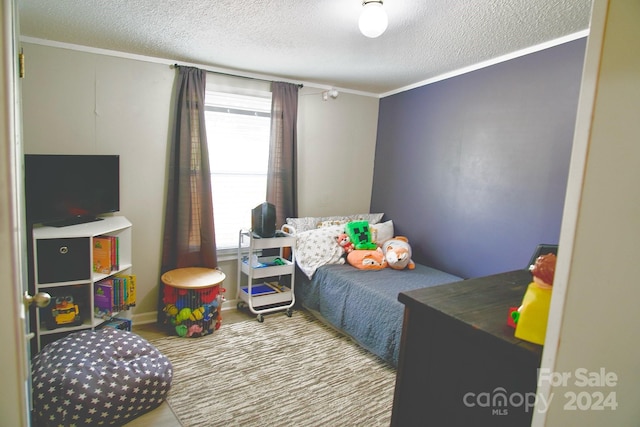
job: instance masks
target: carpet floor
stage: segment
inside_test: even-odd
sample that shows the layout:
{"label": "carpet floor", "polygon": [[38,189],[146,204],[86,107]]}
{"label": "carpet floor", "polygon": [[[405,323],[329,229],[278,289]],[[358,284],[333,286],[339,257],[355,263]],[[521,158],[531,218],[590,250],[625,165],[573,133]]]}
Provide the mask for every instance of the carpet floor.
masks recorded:
{"label": "carpet floor", "polygon": [[395,382],[395,369],[304,311],[294,311],[292,318],[280,313],[266,316],[264,323],[250,320],[224,325],[213,334],[199,338],[164,337],[150,341],[171,360],[174,370],[173,385],[166,400],[183,426],[387,426],[390,422]]}

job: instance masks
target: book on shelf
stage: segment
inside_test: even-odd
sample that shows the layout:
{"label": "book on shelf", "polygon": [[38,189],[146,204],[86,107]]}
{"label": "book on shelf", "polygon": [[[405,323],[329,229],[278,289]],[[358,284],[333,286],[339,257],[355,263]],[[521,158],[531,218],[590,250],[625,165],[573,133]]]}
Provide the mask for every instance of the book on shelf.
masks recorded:
{"label": "book on shelf", "polygon": [[[276,293],[276,291],[265,283],[261,283],[263,284],[256,284],[251,286],[251,295],[254,296],[264,295]],[[249,294],[249,286],[245,286],[241,289],[247,294]]]}
{"label": "book on shelf", "polygon": [[112,271],[120,269],[119,268],[119,241],[118,237],[114,236],[108,236],[111,241],[111,269]]}
{"label": "book on shelf", "polygon": [[279,293],[282,292],[283,292],[288,289],[287,288],[286,286],[281,284],[277,281],[273,281],[269,282],[266,282],[266,284],[272,288],[277,292]]}
{"label": "book on shelf", "polygon": [[94,317],[99,318],[109,318],[114,314],[113,293],[113,279],[106,279],[94,284]]}
{"label": "book on shelf", "polygon": [[93,238],[93,271],[99,273],[108,274],[112,271],[119,269],[119,244],[118,237],[114,236],[99,236]]}
{"label": "book on shelf", "polygon": [[136,306],[136,274],[118,274],[114,276],[114,277],[123,279],[125,292],[124,294],[123,303],[127,308]]}
{"label": "book on shelf", "polygon": [[114,317],[107,320],[107,321],[99,325],[96,329],[102,329],[108,327],[122,330],[131,331],[132,321],[128,319]]}
{"label": "book on shelf", "polygon": [[119,274],[95,283],[94,290],[94,317],[106,319],[110,317],[116,313],[122,311],[127,310],[136,304],[136,275],[131,275]]}
{"label": "book on shelf", "polygon": [[[251,286],[251,295],[254,296],[266,295],[271,294],[283,292],[284,287],[277,282],[263,282],[265,283],[255,284]],[[249,292],[248,286],[242,287],[242,291],[248,294]]]}

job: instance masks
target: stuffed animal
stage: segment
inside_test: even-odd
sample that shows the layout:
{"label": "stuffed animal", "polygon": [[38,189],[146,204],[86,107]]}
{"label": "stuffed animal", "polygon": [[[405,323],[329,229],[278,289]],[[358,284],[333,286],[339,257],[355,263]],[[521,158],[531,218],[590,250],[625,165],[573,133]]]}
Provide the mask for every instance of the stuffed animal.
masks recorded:
{"label": "stuffed animal", "polygon": [[[176,293],[176,298],[174,303],[179,310],[192,306],[192,299],[189,290],[185,289],[175,289]],[[164,287],[167,288],[167,286]]]}
{"label": "stuffed animal", "polygon": [[177,324],[176,323],[175,319],[179,311],[175,305],[173,304],[166,304],[164,308],[163,307],[163,311],[165,314],[165,323],[170,323],[173,325]]}
{"label": "stuffed animal", "polygon": [[208,304],[215,300],[219,292],[225,292],[218,287],[220,286],[215,286],[209,288],[196,290],[202,304]]}
{"label": "stuffed animal", "polygon": [[201,325],[197,324],[192,324],[188,329],[187,333],[186,334],[187,337],[197,337],[201,336],[203,331],[203,327]]}
{"label": "stuffed animal", "polygon": [[412,254],[411,247],[406,237],[402,236],[397,236],[392,239],[386,240],[382,246],[382,250],[389,267],[397,270],[401,270],[405,268],[411,269],[415,269],[415,264],[411,258]]}
{"label": "stuffed animal", "polygon": [[177,294],[177,289],[169,286],[164,286],[163,289],[163,302],[166,304],[175,304],[177,300],[178,295]]}
{"label": "stuffed animal", "polygon": [[342,248],[345,255],[349,254],[350,252],[354,250],[354,246],[349,237],[346,233],[341,233],[343,234],[338,235],[336,239],[340,247]]}
{"label": "stuffed animal", "polygon": [[192,311],[189,319],[192,321],[196,321],[201,320],[204,318],[204,314],[205,308],[201,306]]}
{"label": "stuffed animal", "polygon": [[380,247],[375,250],[352,250],[347,256],[347,262],[351,265],[359,269],[368,270],[380,270],[386,268],[387,262]]}
{"label": "stuffed animal", "polygon": [[177,325],[175,328],[177,336],[184,337],[187,335],[188,331],[188,327],[186,325],[180,324],[182,325]]}
{"label": "stuffed animal", "polygon": [[181,309],[180,310],[176,316],[175,320],[177,325],[178,325],[184,321],[189,320],[192,312],[190,308],[186,307]]}
{"label": "stuffed animal", "polygon": [[378,246],[374,243],[373,243],[368,221],[353,221],[346,224],[345,231],[353,244],[356,250],[375,250]]}

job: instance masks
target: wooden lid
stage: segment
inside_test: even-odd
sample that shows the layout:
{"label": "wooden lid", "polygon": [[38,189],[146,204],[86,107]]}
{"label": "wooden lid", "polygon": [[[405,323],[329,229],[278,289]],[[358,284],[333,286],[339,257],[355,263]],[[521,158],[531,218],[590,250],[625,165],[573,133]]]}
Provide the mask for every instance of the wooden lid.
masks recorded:
{"label": "wooden lid", "polygon": [[217,285],[223,282],[226,276],[221,270],[199,267],[188,267],[186,268],[181,268],[169,271],[163,274],[161,277],[162,282],[166,285],[176,288],[189,289],[205,288]]}

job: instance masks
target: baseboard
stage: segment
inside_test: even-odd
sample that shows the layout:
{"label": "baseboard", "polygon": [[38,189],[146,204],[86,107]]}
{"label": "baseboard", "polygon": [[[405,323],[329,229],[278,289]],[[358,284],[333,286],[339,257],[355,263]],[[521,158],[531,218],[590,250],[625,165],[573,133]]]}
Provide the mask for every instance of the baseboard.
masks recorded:
{"label": "baseboard", "polygon": [[155,312],[149,312],[138,314],[132,315],[132,324],[135,325],[147,324],[152,323],[156,323],[157,321],[157,311],[153,311]]}
{"label": "baseboard", "polygon": [[[153,323],[157,322],[158,311],[151,311],[153,312],[137,313],[131,316],[132,324],[135,325],[139,325]],[[238,300],[228,300],[223,302],[221,309],[223,311],[234,309],[236,309]]]}

